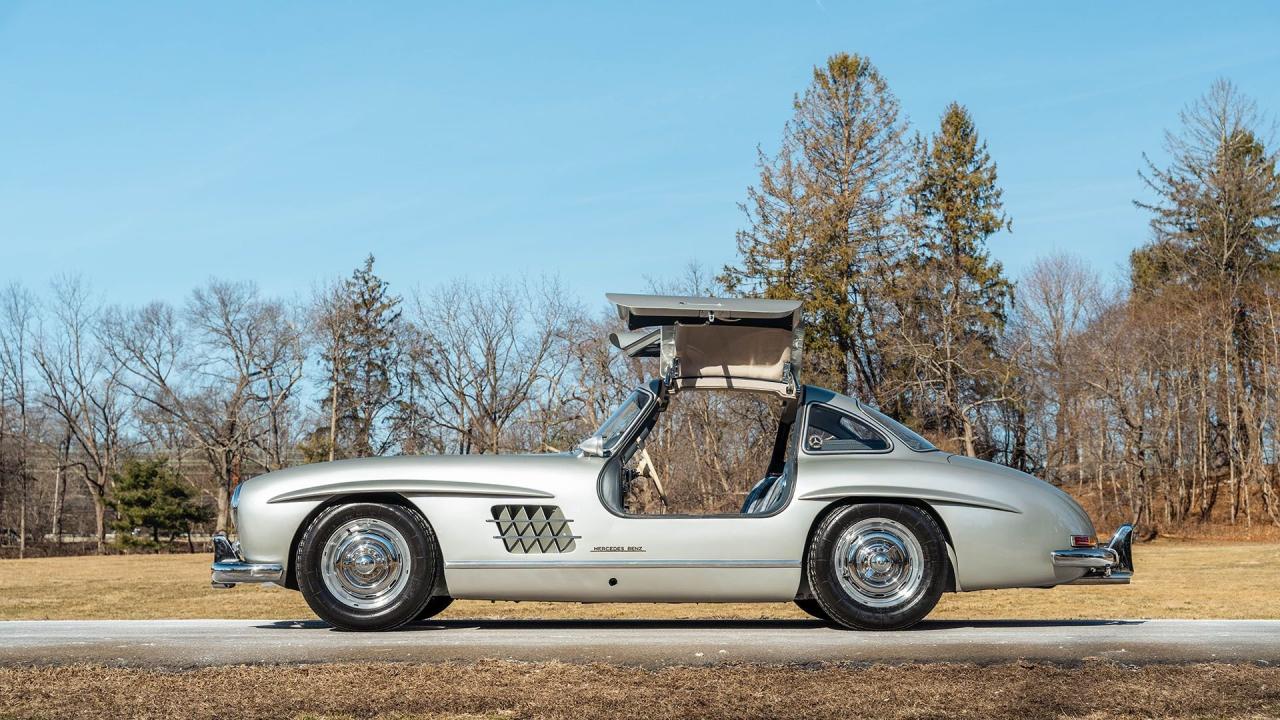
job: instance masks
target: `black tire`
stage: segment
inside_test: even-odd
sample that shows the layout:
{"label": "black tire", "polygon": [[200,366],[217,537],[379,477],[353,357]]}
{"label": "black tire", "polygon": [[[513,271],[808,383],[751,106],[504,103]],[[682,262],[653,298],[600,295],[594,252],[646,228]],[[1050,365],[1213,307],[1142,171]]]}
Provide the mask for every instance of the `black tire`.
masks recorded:
{"label": "black tire", "polygon": [[[851,629],[878,630],[904,629],[918,623],[934,608],[944,589],[949,561],[942,529],[930,514],[914,506],[886,503],[870,503],[840,507],[829,514],[814,531],[810,539],[806,564],[807,580],[818,604],[834,623]],[[862,571],[856,575],[847,571],[847,562],[835,563],[837,555],[852,556]]]}
{"label": "black tire", "polygon": [[421,621],[429,619],[439,614],[449,607],[453,601],[452,597],[445,595],[431,597],[415,619],[417,621]]}
{"label": "black tire", "polygon": [[[299,587],[310,608],[322,619],[340,629],[358,631],[382,631],[394,629],[416,619],[430,600],[439,567],[439,551],[432,529],[417,511],[397,505],[359,502],[330,507],[319,514],[306,529],[299,543],[295,560]],[[377,580],[387,585],[379,591],[377,584],[366,586],[358,584],[365,580]]]}
{"label": "black tire", "polygon": [[822,608],[816,599],[810,598],[796,598],[794,601],[795,605],[812,617],[827,623],[833,622],[830,617]]}

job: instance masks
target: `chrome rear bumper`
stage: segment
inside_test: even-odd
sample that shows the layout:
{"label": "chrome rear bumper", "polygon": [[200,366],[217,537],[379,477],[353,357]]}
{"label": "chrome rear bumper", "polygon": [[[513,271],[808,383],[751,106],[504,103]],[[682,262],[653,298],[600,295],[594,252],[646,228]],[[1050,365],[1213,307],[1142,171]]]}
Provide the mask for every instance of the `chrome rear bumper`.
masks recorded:
{"label": "chrome rear bumper", "polygon": [[1133,526],[1129,523],[1118,528],[1106,546],[1053,551],[1051,555],[1054,567],[1082,568],[1086,570],[1085,574],[1067,584],[1129,584],[1134,571],[1131,548]]}
{"label": "chrome rear bumper", "polygon": [[224,533],[216,533],[212,539],[214,550],[214,561],[211,567],[211,586],[218,589],[227,589],[241,583],[268,583],[283,584],[283,565],[275,563],[249,563],[244,560],[239,549],[239,544],[230,542]]}

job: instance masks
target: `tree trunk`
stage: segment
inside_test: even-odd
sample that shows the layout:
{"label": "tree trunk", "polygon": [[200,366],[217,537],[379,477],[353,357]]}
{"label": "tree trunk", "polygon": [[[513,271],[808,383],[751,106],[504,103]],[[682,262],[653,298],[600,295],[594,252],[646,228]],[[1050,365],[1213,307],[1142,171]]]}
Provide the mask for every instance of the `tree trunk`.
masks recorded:
{"label": "tree trunk", "polygon": [[330,409],[328,460],[331,462],[335,460],[336,439],[338,411],[338,381],[335,375],[333,382],[331,393],[331,411]]}
{"label": "tree trunk", "polygon": [[24,558],[27,542],[27,516],[29,500],[29,489],[28,456],[27,445],[29,437],[25,392],[20,384],[19,392],[20,436],[18,440],[19,445],[18,470],[17,476],[19,487],[19,544],[18,555],[19,559]]}
{"label": "tree trunk", "polygon": [[60,462],[55,470],[51,530],[55,544],[62,544],[62,520],[64,499],[63,495],[65,483],[65,468]]}
{"label": "tree trunk", "polygon": [[24,467],[19,475],[19,510],[20,514],[18,526],[19,538],[18,558],[21,559],[25,557],[27,534],[26,523],[27,517],[28,495],[28,484]]}
{"label": "tree trunk", "polygon": [[18,481],[18,561],[27,556],[27,478],[20,478]]}
{"label": "tree trunk", "polygon": [[100,485],[86,478],[86,483],[93,502],[95,515],[96,549],[99,554],[105,554],[105,537],[106,533],[105,520],[106,509],[104,488],[106,484]]}
{"label": "tree trunk", "polygon": [[965,452],[968,457],[976,457],[972,425],[968,418],[962,414],[961,416],[962,424],[963,437],[965,448]]}
{"label": "tree trunk", "polygon": [[215,530],[218,532],[226,532],[228,523],[230,495],[230,491],[227,483],[219,483],[216,496],[217,506],[217,512],[215,524]]}
{"label": "tree trunk", "polygon": [[59,449],[59,456],[55,471],[51,529],[56,544],[62,544],[63,525],[62,524],[65,500],[66,471],[69,458],[71,438],[69,433],[64,433]]}

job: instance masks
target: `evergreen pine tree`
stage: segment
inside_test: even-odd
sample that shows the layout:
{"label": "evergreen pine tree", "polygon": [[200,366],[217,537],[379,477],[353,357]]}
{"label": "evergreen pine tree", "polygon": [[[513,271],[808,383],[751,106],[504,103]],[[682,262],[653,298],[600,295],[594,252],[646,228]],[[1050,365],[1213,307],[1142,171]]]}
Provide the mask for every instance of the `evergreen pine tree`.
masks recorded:
{"label": "evergreen pine tree", "polygon": [[[125,462],[122,471],[113,475],[114,497],[108,502],[118,518],[112,524],[117,534],[117,545],[160,545],[162,535],[189,534],[192,524],[212,520],[212,511],[194,501],[192,490],[169,466],[166,457],[148,460],[132,460]],[[149,538],[138,538],[132,534],[138,529],[149,530]]]}
{"label": "evergreen pine tree", "polygon": [[312,321],[321,337],[322,357],[330,387],[321,401],[323,411],[332,419],[327,432],[317,431],[301,448],[306,456],[313,459],[359,457],[383,454],[395,442],[387,426],[400,394],[399,374],[402,351],[400,340],[401,299],[389,291],[388,283],[374,272],[374,257],[370,254],[351,276],[338,285],[328,288],[319,299],[317,317]]}
{"label": "evergreen pine tree", "polygon": [[902,194],[904,125],[899,119],[899,105],[878,69],[865,57],[839,53],[814,70],[811,85],[793,102],[794,116],[785,129],[780,153],[772,159],[760,153],[760,183],[748,190],[748,201],[742,206],[749,226],[738,233],[739,265],[726,267],[720,279],[729,291],[771,298],[796,298],[804,300],[806,328],[805,371],[807,380],[847,392],[875,395],[881,376],[877,343],[887,273],[899,244],[892,211]]}
{"label": "evergreen pine tree", "polygon": [[996,345],[1003,331],[1012,298],[1012,285],[1004,276],[1001,264],[989,257],[985,243],[992,234],[1010,228],[997,183],[997,170],[966,108],[954,102],[944,112],[938,132],[931,139],[917,138],[914,144],[914,175],[908,187],[908,223],[916,249],[903,259],[895,283],[902,294],[887,363],[893,366],[893,374],[905,407],[948,440],[962,442],[966,453],[975,454],[974,412],[984,404],[1003,400],[1001,387],[1008,379],[1008,368],[999,359]]}

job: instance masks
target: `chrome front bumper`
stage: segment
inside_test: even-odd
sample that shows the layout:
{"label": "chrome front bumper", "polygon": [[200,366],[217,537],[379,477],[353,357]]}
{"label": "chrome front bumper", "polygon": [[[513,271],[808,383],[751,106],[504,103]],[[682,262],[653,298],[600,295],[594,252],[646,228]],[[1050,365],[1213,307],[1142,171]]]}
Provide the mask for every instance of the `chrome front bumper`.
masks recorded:
{"label": "chrome front bumper", "polygon": [[230,542],[224,533],[216,533],[212,539],[214,550],[214,561],[211,567],[211,586],[218,589],[227,589],[241,583],[268,583],[283,584],[283,565],[275,563],[250,563],[245,561],[240,552],[239,544]]}
{"label": "chrome front bumper", "polygon": [[1106,546],[1053,551],[1051,555],[1054,567],[1082,568],[1086,570],[1085,574],[1067,584],[1129,584],[1134,571],[1131,548],[1133,526],[1129,523],[1118,528]]}

